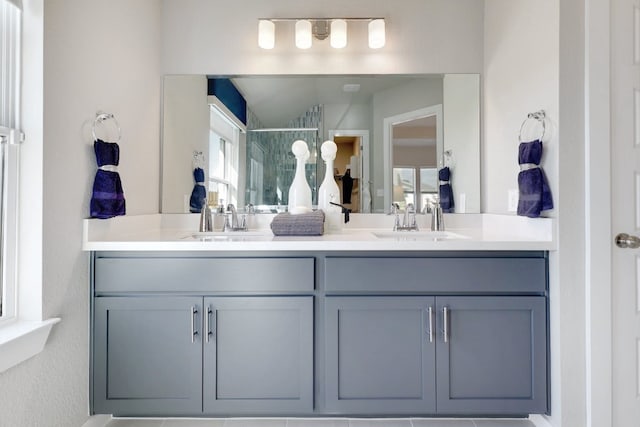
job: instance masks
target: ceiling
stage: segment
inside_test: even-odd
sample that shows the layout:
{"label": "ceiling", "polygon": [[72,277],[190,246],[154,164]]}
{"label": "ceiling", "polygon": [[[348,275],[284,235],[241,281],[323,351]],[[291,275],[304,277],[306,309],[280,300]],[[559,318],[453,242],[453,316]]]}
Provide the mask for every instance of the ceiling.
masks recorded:
{"label": "ceiling", "polygon": [[[258,117],[263,126],[270,128],[286,127],[290,121],[299,117],[313,106],[320,104],[364,104],[369,103],[375,93],[405,83],[419,76],[398,75],[338,76],[323,75],[321,76],[257,76],[235,77],[231,79],[246,100],[248,108]],[[344,85],[359,85],[359,90],[355,92],[344,92]],[[442,75],[434,75],[435,78],[442,78]],[[422,75],[418,77],[424,79],[426,75]]]}

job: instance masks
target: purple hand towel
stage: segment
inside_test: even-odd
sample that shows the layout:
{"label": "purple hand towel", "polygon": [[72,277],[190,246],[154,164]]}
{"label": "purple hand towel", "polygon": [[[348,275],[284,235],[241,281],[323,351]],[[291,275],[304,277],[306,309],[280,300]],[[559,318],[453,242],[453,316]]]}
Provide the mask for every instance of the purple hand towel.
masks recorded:
{"label": "purple hand towel", "polygon": [[517,212],[518,215],[533,218],[539,217],[542,210],[553,209],[553,204],[551,192],[547,180],[543,171],[539,166],[543,150],[542,143],[539,139],[534,141],[520,143],[518,161],[522,169],[518,175],[519,197]]}
{"label": "purple hand towel", "polygon": [[440,205],[444,213],[454,213],[454,204],[453,193],[452,188],[450,182],[450,176],[451,172],[449,167],[442,167],[438,172],[438,178],[440,182],[439,187],[439,195]]}
{"label": "purple hand towel", "polygon": [[94,218],[99,218],[104,219],[116,216],[125,215],[126,211],[124,194],[120,177],[118,173],[115,169],[119,162],[119,147],[117,143],[105,142],[99,139],[94,142],[94,148],[98,169],[95,176],[90,204],[90,216]]}
{"label": "purple hand towel", "polygon": [[200,213],[203,206],[207,198],[207,194],[206,189],[204,185],[205,176],[204,175],[204,171],[202,168],[196,167],[193,172],[195,184],[190,197],[190,213]]}

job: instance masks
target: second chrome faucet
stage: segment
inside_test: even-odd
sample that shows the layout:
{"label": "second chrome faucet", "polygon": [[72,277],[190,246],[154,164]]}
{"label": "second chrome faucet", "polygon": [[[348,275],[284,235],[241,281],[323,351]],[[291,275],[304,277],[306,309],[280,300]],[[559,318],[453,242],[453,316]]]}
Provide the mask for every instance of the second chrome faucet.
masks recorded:
{"label": "second chrome faucet", "polygon": [[[401,211],[399,206],[397,203],[393,203],[391,207],[391,214],[395,216],[394,221],[393,231],[419,231],[419,229],[416,218],[416,211],[414,206],[412,203],[408,203],[403,215],[402,222],[400,216]],[[431,231],[444,231],[445,229],[442,209],[437,196],[432,203],[431,214]]]}
{"label": "second chrome faucet", "polygon": [[254,214],[253,205],[249,204],[245,209],[245,213],[239,214],[233,204],[228,204],[225,211],[224,205],[219,206],[214,212],[206,203],[204,203],[201,212],[199,231],[202,232],[214,232],[214,226],[213,215],[224,218],[224,220],[221,231],[225,232],[248,231],[248,222],[247,215]]}
{"label": "second chrome faucet", "polygon": [[407,204],[404,214],[402,224],[400,224],[400,210],[398,204],[394,203],[392,206],[391,214],[395,214],[395,218],[394,222],[393,231],[417,231],[419,230],[416,219],[416,211],[414,205],[411,203]]}

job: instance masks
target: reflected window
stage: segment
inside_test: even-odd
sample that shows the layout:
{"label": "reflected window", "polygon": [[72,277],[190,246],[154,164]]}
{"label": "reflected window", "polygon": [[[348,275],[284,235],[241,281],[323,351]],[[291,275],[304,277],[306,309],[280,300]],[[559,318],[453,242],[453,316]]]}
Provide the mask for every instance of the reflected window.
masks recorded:
{"label": "reflected window", "polygon": [[415,207],[416,181],[416,168],[410,167],[393,167],[393,203],[397,203],[401,209],[405,209],[409,203],[413,203]]}
{"label": "reflected window", "polygon": [[239,134],[239,129],[231,124],[221,116],[217,110],[212,108],[211,113],[209,140],[209,169],[208,190],[210,194],[210,203],[221,204],[225,204],[232,203],[237,206],[238,196],[237,184],[238,180]]}
{"label": "reflected window", "polygon": [[435,201],[438,194],[438,175],[437,168],[420,168],[420,200],[419,211],[423,211],[426,207],[428,211],[430,211],[430,207]]}
{"label": "reflected window", "polygon": [[409,203],[413,204],[417,212],[422,212],[424,208],[430,206],[430,203],[435,200],[438,193],[437,172],[437,168],[399,167],[393,167],[393,203],[397,203],[404,210]]}

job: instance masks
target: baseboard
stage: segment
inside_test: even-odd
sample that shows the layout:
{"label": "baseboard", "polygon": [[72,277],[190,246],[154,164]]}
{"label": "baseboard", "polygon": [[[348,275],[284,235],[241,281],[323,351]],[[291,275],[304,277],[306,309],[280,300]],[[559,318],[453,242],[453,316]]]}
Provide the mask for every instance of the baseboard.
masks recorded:
{"label": "baseboard", "polygon": [[98,415],[95,415],[90,417],[82,426],[83,427],[105,427],[110,422],[112,418],[111,415],[107,415],[102,414]]}
{"label": "baseboard", "polygon": [[553,427],[551,423],[549,422],[548,418],[542,415],[536,415],[538,414],[534,415],[531,415],[529,419],[533,422],[536,427]]}

